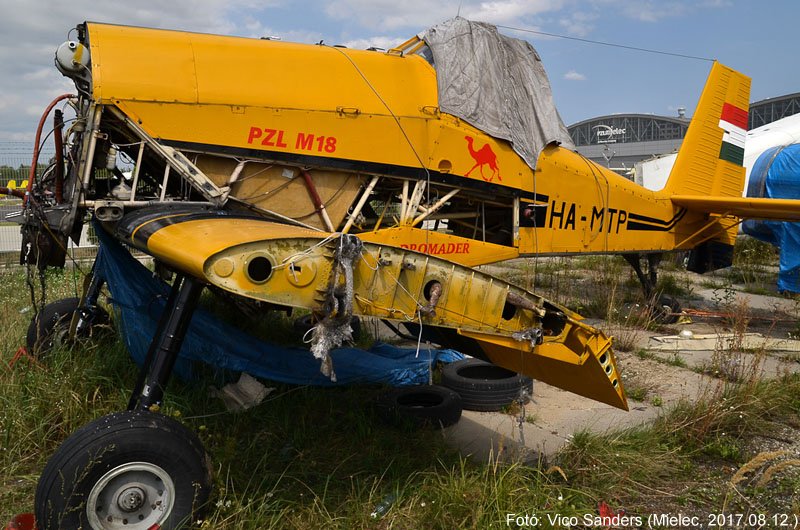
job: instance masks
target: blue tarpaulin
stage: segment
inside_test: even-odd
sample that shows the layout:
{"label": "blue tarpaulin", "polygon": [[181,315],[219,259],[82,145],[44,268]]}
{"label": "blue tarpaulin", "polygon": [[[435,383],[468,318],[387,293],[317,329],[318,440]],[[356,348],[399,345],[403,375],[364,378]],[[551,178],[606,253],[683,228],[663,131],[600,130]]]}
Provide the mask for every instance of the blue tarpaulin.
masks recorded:
{"label": "blue tarpaulin", "polygon": [[[782,198],[787,199],[800,199],[800,143],[791,145],[774,147],[762,153],[756,161],[751,172],[747,192],[748,197]],[[800,223],[775,221],[748,220],[743,223],[743,232],[758,239],[772,244],[780,248],[780,260],[777,286],[780,291],[800,292]]]}
{"label": "blue tarpaulin", "polygon": [[[385,344],[378,344],[369,350],[350,348],[339,348],[330,353],[337,378],[335,384],[319,372],[320,363],[307,349],[282,346],[262,341],[198,308],[194,314],[175,369],[178,375],[185,379],[192,376],[192,361],[201,361],[223,369],[246,372],[255,376],[283,383],[324,386],[376,383],[397,386],[424,384],[429,383],[431,364],[437,362],[450,362],[461,359],[463,355],[453,350],[432,350],[422,347],[417,355],[415,348],[400,348]],[[122,335],[130,354],[138,364],[142,365],[171,288],[131,255],[126,248],[97,225],[100,248],[95,269],[107,283]]]}

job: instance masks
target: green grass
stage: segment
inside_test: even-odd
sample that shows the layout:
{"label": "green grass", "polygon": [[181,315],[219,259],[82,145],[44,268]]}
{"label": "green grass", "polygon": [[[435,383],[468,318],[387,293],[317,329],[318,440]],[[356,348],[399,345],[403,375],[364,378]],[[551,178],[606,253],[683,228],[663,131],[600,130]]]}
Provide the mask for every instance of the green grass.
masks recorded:
{"label": "green grass", "polygon": [[663,362],[671,366],[683,368],[687,368],[687,364],[685,360],[678,352],[674,352],[670,357],[666,358]]}
{"label": "green grass", "polygon": [[[595,512],[599,500],[637,515],[682,510],[704,513],[725,509],[791,510],[800,507],[795,475],[781,470],[768,484],[778,495],[763,496],[764,469],[754,469],[737,488],[744,498],[732,494],[730,477],[753,456],[748,440],[777,431],[782,427],[800,425],[800,378],[791,375],[774,382],[721,382],[710,387],[700,401],[666,408],[654,424],[607,434],[578,433],[555,460],[512,463],[497,459],[487,462],[468,460],[446,444],[440,432],[396,429],[383,423],[370,405],[381,388],[367,387],[324,389],[278,385],[265,403],[243,413],[230,413],[206,390],[214,381],[210,375],[191,383],[172,381],[163,410],[198,432],[214,464],[215,488],[202,528],[227,529],[299,528],[398,529],[506,528],[506,513],[577,515]],[[31,313],[22,271],[0,271],[0,316],[4,324],[0,339],[0,526],[16,513],[31,511],[36,481],[48,457],[71,432],[95,418],[124,408],[137,371],[119,340],[112,334],[94,344],[55,351],[44,367],[22,361],[10,370],[4,366],[22,342]],[[51,275],[50,300],[73,295],[81,280],[68,272]],[[370,515],[379,503],[391,500],[388,512],[380,519]]]}
{"label": "green grass", "polygon": [[[653,424],[634,428],[607,435],[592,434],[586,431],[576,434],[571,445],[560,456],[561,462],[572,470],[571,483],[577,489],[592,492],[600,498],[624,499],[624,505],[629,513],[677,511],[689,507],[696,513],[717,509],[771,512],[798,508],[800,501],[797,491],[783,491],[779,496],[760,495],[756,488],[736,491],[731,483],[732,469],[744,468],[753,455],[750,443],[754,436],[765,436],[789,424],[796,426],[800,409],[800,377],[796,375],[770,382],[749,382],[745,384],[712,383],[697,403],[685,401],[666,410]],[[779,477],[786,484],[797,484],[797,479],[790,473]],[[758,474],[763,476],[764,468]]]}
{"label": "green grass", "polygon": [[[214,381],[211,376],[189,383],[172,380],[162,412],[177,417],[199,434],[215,465],[215,490],[203,528],[385,528],[487,528],[504,519],[506,510],[555,502],[559,490],[539,467],[469,462],[443,442],[441,432],[402,430],[385,424],[371,406],[381,387],[360,387],[326,389],[269,384],[278,388],[264,404],[242,413],[228,413],[221,402],[206,391]],[[92,419],[125,408],[137,372],[122,344],[113,334],[92,345],[53,351],[42,366],[22,360],[11,369],[4,368],[24,339],[31,312],[23,274],[18,271],[1,271],[4,297],[0,313],[6,325],[0,335],[0,470],[0,525],[14,514],[32,510],[36,481],[47,459],[67,436]],[[48,300],[72,295],[80,282],[69,273],[53,275]],[[388,494],[397,497],[388,513],[380,520],[369,515]]]}

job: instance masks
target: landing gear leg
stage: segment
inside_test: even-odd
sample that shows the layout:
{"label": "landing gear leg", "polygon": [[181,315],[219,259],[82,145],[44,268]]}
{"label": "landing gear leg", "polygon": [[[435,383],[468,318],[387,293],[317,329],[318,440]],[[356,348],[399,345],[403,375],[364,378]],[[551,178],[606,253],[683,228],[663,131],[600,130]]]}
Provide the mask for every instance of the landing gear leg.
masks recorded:
{"label": "landing gear leg", "polygon": [[90,273],[87,277],[87,281],[85,285],[84,294],[70,326],[70,339],[74,341],[74,338],[87,335],[88,331],[92,324],[98,321],[98,315],[104,316],[107,321],[108,316],[102,309],[98,307],[98,300],[103,287],[105,284],[105,279],[98,270],[96,259]]}
{"label": "landing gear leg", "polygon": [[[657,283],[657,269],[662,259],[663,254],[659,253],[645,255],[636,253],[622,254],[625,259],[632,267],[638,278],[642,287],[645,298],[649,300],[654,294]],[[642,270],[641,263],[642,258],[645,258],[647,262],[647,274]]]}
{"label": "landing gear leg", "polygon": [[193,313],[204,285],[190,276],[177,275],[175,279],[164,311],[159,321],[158,328],[149,349],[138,379],[129,401],[128,410],[142,409],[147,410],[160,406],[163,396],[189,325]]}
{"label": "landing gear leg", "polygon": [[[630,264],[637,276],[642,287],[645,298],[651,306],[653,319],[658,322],[669,323],[673,323],[678,320],[676,314],[681,312],[680,304],[670,296],[656,292],[658,267],[663,257],[663,253],[654,253],[645,255],[636,253],[622,254],[626,261]],[[645,258],[647,263],[647,272],[645,273],[642,268],[642,258]]]}

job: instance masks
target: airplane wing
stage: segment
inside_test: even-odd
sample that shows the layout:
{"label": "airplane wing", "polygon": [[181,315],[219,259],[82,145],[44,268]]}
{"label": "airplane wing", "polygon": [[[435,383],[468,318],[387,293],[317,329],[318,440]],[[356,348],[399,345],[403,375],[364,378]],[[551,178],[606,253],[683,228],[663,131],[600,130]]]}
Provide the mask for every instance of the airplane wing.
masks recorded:
{"label": "airplane wing", "polygon": [[727,215],[731,215],[742,218],[783,220],[784,221],[800,221],[800,200],[792,199],[759,198],[739,197],[713,197],[697,195],[677,195],[670,198],[673,204],[694,211]]}
{"label": "airplane wing", "polygon": [[[415,323],[468,338],[472,353],[563,389],[626,410],[628,406],[616,362],[611,351],[611,340],[601,331],[580,322],[580,316],[533,293],[466,266],[394,246],[360,241],[353,235],[321,232],[222,211],[178,206],[168,211],[161,205],[130,212],[116,226],[116,237],[185,273],[240,296],[284,306],[305,308],[328,314],[341,312]],[[353,303],[348,309],[345,294],[349,290]]]}

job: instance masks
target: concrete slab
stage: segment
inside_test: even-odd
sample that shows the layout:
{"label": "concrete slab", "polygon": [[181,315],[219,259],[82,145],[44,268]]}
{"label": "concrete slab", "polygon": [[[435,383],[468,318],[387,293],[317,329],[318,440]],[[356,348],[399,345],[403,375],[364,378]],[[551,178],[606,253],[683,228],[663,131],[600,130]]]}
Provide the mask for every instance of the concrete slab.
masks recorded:
{"label": "concrete slab", "polygon": [[[754,371],[761,373],[762,377],[775,378],[787,373],[799,372],[798,353],[800,349],[800,341],[767,337],[759,333],[746,333],[739,337],[731,333],[719,333],[715,334],[697,334],[690,338],[678,336],[668,336],[650,337],[650,342],[647,349],[666,362],[673,361],[676,355],[686,362],[688,368],[720,372],[723,376],[730,377]],[[670,352],[671,356],[663,355]]]}
{"label": "concrete slab", "polygon": [[[485,460],[491,455],[500,455],[510,458],[534,458],[540,455],[551,456],[565,446],[577,431],[588,430],[597,433],[610,432],[643,424],[655,419],[664,408],[685,399],[696,399],[707,386],[709,379],[684,368],[668,366],[649,359],[642,360],[631,354],[620,354],[617,359],[623,374],[623,385],[647,386],[647,399],[643,402],[629,401],[630,410],[626,412],[535,381],[533,401],[526,406],[523,415],[529,420],[523,421],[521,431],[518,415],[464,411],[461,422],[445,430],[446,439],[465,454],[477,459]],[[652,404],[653,397],[658,397],[662,406]],[[647,374],[659,374],[655,378]]]}
{"label": "concrete slab", "polygon": [[[786,313],[792,315],[797,315],[800,310],[800,301],[793,299],[764,295],[743,292],[736,290],[736,286],[731,286],[736,291],[734,296],[739,299],[743,299],[747,301],[747,305],[752,309]],[[699,287],[694,287],[694,295],[705,300],[712,301],[719,301],[724,289],[711,289]],[[743,289],[744,286],[737,286]]]}
{"label": "concrete slab", "polygon": [[800,352],[800,341],[796,340],[771,337],[767,337],[759,333],[745,333],[740,335],[721,332],[723,333],[691,334],[691,336],[682,335],[650,336],[647,349],[651,351],[704,351],[721,349],[728,350],[734,345],[741,349],[749,351],[790,352]]}

